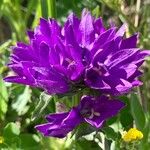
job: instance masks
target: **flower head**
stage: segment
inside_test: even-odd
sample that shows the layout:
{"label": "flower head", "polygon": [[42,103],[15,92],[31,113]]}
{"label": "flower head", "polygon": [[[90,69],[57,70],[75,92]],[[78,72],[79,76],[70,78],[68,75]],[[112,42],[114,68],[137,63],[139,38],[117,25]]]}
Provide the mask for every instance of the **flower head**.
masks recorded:
{"label": "flower head", "polygon": [[48,123],[39,125],[38,124],[35,128],[41,132],[45,136],[50,136],[62,138],[64,137],[71,131],[81,123],[85,122],[90,124],[91,125],[96,128],[100,128],[105,121],[109,118],[114,116],[115,115],[124,107],[124,103],[118,100],[109,100],[108,97],[104,96],[99,97],[95,98],[90,96],[83,96],[81,99],[81,103],[77,106],[73,108],[68,112],[52,114],[46,116]]}
{"label": "flower head", "polygon": [[107,29],[104,26],[101,18],[95,19],[88,11],[84,10],[80,20],[74,14],[70,14],[63,28],[53,19],[46,20],[41,18],[39,26],[35,28],[34,32],[28,32],[30,42],[29,44],[19,43],[12,48],[13,52],[11,56],[11,60],[8,66],[17,74],[17,75],[5,78],[6,81],[29,85],[32,86],[42,88],[50,94],[66,93],[74,89],[78,90],[80,87],[87,87],[99,90],[100,92],[112,94],[114,95],[126,93],[133,87],[141,84],[142,83],[135,78],[142,74],[138,69],[140,67],[148,53],[147,51],[142,51],[138,48],[136,48],[137,38],[138,35],[136,34],[128,38],[123,37],[126,27],[125,23],[119,30],[114,26]]}
{"label": "flower head", "polygon": [[125,142],[129,142],[139,140],[143,138],[143,136],[142,132],[138,130],[135,128],[131,128],[128,132],[123,135],[123,137],[122,137]]}

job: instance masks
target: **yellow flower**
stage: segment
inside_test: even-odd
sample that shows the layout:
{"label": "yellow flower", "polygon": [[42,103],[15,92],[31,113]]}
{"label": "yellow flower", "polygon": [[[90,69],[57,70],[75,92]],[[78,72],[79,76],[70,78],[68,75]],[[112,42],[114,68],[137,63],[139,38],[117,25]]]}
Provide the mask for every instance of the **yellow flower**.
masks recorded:
{"label": "yellow flower", "polygon": [[1,145],[4,141],[4,139],[1,135],[0,137],[0,143]]}
{"label": "yellow flower", "polygon": [[143,136],[142,132],[136,129],[137,128],[132,128],[127,132],[126,132],[122,137],[125,142],[129,142],[142,139],[143,137]]}

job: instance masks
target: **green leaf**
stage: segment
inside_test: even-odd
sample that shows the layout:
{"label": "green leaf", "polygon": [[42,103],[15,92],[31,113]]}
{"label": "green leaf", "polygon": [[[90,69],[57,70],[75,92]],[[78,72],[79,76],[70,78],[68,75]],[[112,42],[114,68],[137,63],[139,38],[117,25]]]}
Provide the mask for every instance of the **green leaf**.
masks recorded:
{"label": "green leaf", "polygon": [[54,0],[50,0],[46,2],[48,2],[48,16],[52,18],[56,18],[56,1]]}
{"label": "green leaf", "polygon": [[18,112],[18,115],[22,115],[26,113],[29,107],[28,108],[27,103],[30,101],[31,97],[31,91],[29,87],[30,86],[26,86],[22,94],[18,96],[17,100],[12,104],[12,108]]}
{"label": "green leaf", "polygon": [[28,22],[29,17],[32,13],[34,10],[35,8],[36,10],[37,4],[38,6],[37,0],[30,0],[32,1],[28,1],[27,7],[27,11],[25,15],[25,22]]}
{"label": "green leaf", "polygon": [[48,1],[46,0],[40,0],[41,2],[41,7],[42,17],[46,19],[48,19]]}
{"label": "green leaf", "polygon": [[7,89],[1,76],[0,77],[0,98],[5,99],[3,100],[8,101],[8,96]]}
{"label": "green leaf", "polygon": [[143,136],[144,134],[142,141],[141,141],[139,149],[142,150],[148,150],[150,146],[150,143],[148,141],[150,134],[150,121],[148,118],[148,120],[145,127],[143,131]]}
{"label": "green leaf", "polygon": [[4,52],[4,49],[5,51],[7,47],[10,46],[11,42],[12,44],[12,40],[9,39],[9,40],[0,45],[0,53]]}
{"label": "green leaf", "polygon": [[100,9],[98,5],[92,12],[92,16],[93,14],[97,19],[100,15]]}
{"label": "green leaf", "polygon": [[130,99],[131,97],[130,102],[132,115],[135,121],[135,123],[138,129],[143,130],[145,126],[145,115],[141,105],[138,98],[136,94],[132,93]]}
{"label": "green leaf", "polygon": [[1,75],[0,78],[0,119],[2,119],[3,121],[6,111],[7,113],[7,108],[8,96],[7,89],[4,83],[4,80],[3,82]]}
{"label": "green leaf", "polygon": [[90,125],[86,123],[83,123],[77,127],[74,131],[75,131],[73,134],[75,133],[75,138],[77,139],[81,138],[81,137],[89,134],[97,130],[95,129],[97,128],[95,128]]}
{"label": "green leaf", "polygon": [[102,130],[105,134],[105,135],[108,140],[112,140],[116,141],[116,140],[118,136],[118,134],[110,127],[103,127]]}
{"label": "green leaf", "polygon": [[45,109],[49,103],[50,101],[53,97],[51,95],[47,95],[47,94],[43,92],[40,96],[40,99],[38,104],[33,112],[31,119],[33,121],[38,117],[40,117],[42,113]]}
{"label": "green leaf", "polygon": [[4,120],[4,116],[7,111],[7,104],[3,99],[2,100],[0,96],[0,117],[3,121]]}
{"label": "green leaf", "polygon": [[132,126],[133,122],[133,118],[131,114],[130,105],[130,101],[126,96],[122,96],[118,98],[121,99],[126,105],[124,109],[123,108],[119,114],[120,120],[120,121],[125,130],[127,130]]}
{"label": "green leaf", "polygon": [[48,110],[51,114],[52,113],[56,112],[56,108],[55,99],[53,98],[51,98],[48,104]]}
{"label": "green leaf", "polygon": [[20,137],[21,143],[20,149],[21,147],[21,149],[36,150],[41,150],[40,146],[39,142],[40,144],[40,140],[38,136],[34,134],[20,134],[19,139]]}
{"label": "green leaf", "polygon": [[20,129],[19,128],[15,123],[11,122],[12,123],[8,123],[5,128],[4,127],[3,134],[4,138],[13,138],[19,135],[20,133]]}
{"label": "green leaf", "polygon": [[83,138],[81,139],[76,141],[75,146],[76,148],[74,149],[79,150],[88,150],[86,149],[91,150],[103,150],[99,147],[98,143],[97,143],[94,141],[90,141]]}
{"label": "green leaf", "polygon": [[115,123],[117,121],[118,117],[119,116],[115,116],[111,118],[106,121],[107,126],[108,125],[111,125]]}

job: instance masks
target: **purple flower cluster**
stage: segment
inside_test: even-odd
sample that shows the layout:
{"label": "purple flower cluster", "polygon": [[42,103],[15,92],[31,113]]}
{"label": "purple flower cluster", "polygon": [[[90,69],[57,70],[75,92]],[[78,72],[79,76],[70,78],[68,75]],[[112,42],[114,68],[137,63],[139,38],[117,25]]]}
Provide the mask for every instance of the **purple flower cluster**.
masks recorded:
{"label": "purple flower cluster", "polygon": [[118,100],[109,100],[108,97],[104,96],[98,97],[97,98],[89,96],[83,96],[81,99],[81,103],[76,107],[73,108],[68,112],[61,113],[51,114],[45,117],[47,118],[48,123],[40,125],[37,125],[35,128],[41,132],[42,132],[44,136],[50,136],[62,138],[66,136],[68,132],[72,131],[73,129],[81,123],[86,122],[90,124],[94,127],[96,128],[100,128],[105,121],[107,119],[117,114],[119,110],[123,108],[124,107],[124,103]]}
{"label": "purple flower cluster", "polygon": [[[126,23],[119,29],[113,26],[108,29],[104,27],[103,22],[101,18],[96,19],[87,11],[83,11],[81,19],[77,18],[74,14],[70,14],[63,28],[53,19],[46,20],[44,19],[40,19],[40,25],[32,32],[31,30],[28,34],[30,40],[30,44],[19,43],[12,48],[13,52],[11,56],[11,60],[8,66],[17,74],[14,76],[6,77],[4,81],[18,83],[40,88],[50,94],[64,94],[69,93],[87,88],[98,91],[99,95],[108,94],[116,96],[129,92],[133,87],[141,85],[141,82],[136,78],[142,74],[138,69],[144,61],[144,58],[150,53],[147,51],[142,51],[138,48],[136,48],[137,38],[138,35],[136,34],[128,38],[124,38],[124,34],[126,29]],[[51,114],[46,117],[49,123],[35,127],[46,136],[63,137],[70,131],[80,123],[85,121],[99,129],[105,120],[117,114],[118,111],[124,106],[123,103],[117,100],[108,100],[108,98],[104,96],[100,96],[96,98],[88,96],[81,97],[81,102],[78,106],[71,109],[71,111],[59,114]]]}

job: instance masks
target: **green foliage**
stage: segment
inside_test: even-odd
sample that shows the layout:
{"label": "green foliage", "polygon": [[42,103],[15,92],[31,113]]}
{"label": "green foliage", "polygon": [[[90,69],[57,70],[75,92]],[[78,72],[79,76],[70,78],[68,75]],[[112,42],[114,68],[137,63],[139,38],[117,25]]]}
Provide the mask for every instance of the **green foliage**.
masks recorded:
{"label": "green foliage", "polygon": [[107,139],[110,140],[116,141],[118,137],[118,133],[117,133],[110,127],[105,127],[103,128],[102,129],[102,130],[105,134]]}
{"label": "green foliage", "polygon": [[145,125],[145,115],[141,106],[138,98],[137,95],[133,94],[131,94],[131,101],[130,99],[131,107],[131,112],[133,117],[135,121],[135,123],[137,127],[138,128],[142,131],[144,129]]}
{"label": "green foliage", "polygon": [[32,121],[33,121],[38,117],[40,117],[42,113],[49,103],[49,102],[53,97],[44,93],[43,92],[40,96],[40,100],[39,100],[38,104],[33,112],[32,117]]}
{"label": "green foliage", "polygon": [[20,130],[18,126],[14,123],[9,123],[9,125],[8,123],[4,129],[3,134],[4,138],[6,138],[10,139],[15,137],[19,135],[20,134]]}
{"label": "green foliage", "polygon": [[96,131],[96,129],[90,125],[85,123],[82,123],[80,126],[75,129],[75,139],[77,139],[81,138],[81,137],[86,135],[91,134],[91,133]]}
{"label": "green foliage", "polygon": [[130,103],[131,101],[128,97],[124,96],[120,97],[120,99],[126,104],[125,109],[122,110],[119,115],[120,121],[124,129],[127,130],[132,127],[133,123],[133,118],[131,112],[131,107]]}
{"label": "green foliage", "polygon": [[28,105],[27,107],[27,103],[30,101],[31,97],[31,91],[29,87],[30,86],[26,86],[23,92],[23,93],[20,94],[16,100],[12,105],[12,108],[15,109],[18,114],[18,115],[22,115],[26,113],[28,111],[29,107]]}
{"label": "green foliage", "polygon": [[0,148],[3,150],[8,148],[9,149],[23,149],[36,150],[40,150],[41,148],[39,144],[40,140],[38,136],[34,134],[22,133],[20,133],[20,129],[19,125],[16,124],[12,122],[8,124],[7,124],[5,128],[3,130],[3,135],[2,135],[4,139],[4,144],[3,142],[1,146],[0,144]]}
{"label": "green foliage", "polygon": [[87,148],[93,150],[102,150],[99,146],[95,141],[89,141],[83,138],[82,139],[77,141],[75,145],[76,149],[79,150],[86,150]]}
{"label": "green foliage", "polygon": [[3,80],[2,79],[1,75],[0,77],[0,119],[3,120],[4,120],[5,114],[7,112],[7,108],[8,96],[7,89]]}
{"label": "green foliage", "polygon": [[56,7],[55,9],[56,5],[55,7],[56,3],[55,0],[48,0],[50,1],[44,0],[40,0],[41,4],[42,17],[48,19],[49,17],[52,18],[56,18]]}

